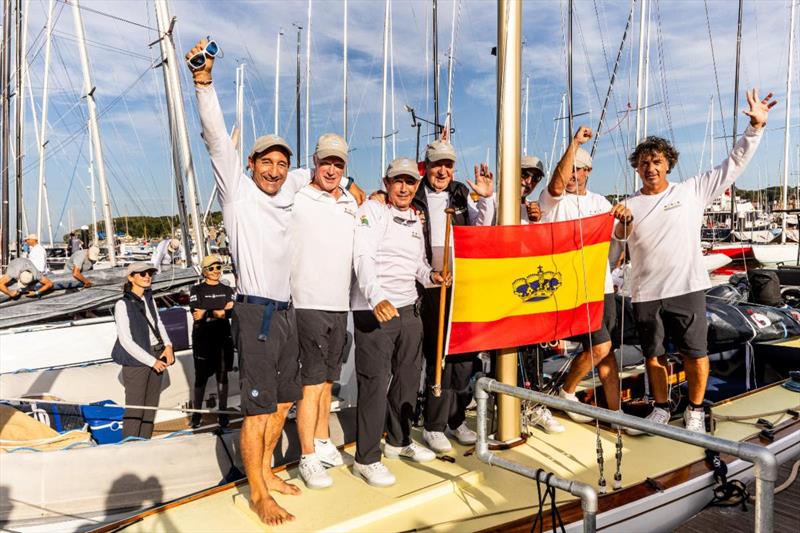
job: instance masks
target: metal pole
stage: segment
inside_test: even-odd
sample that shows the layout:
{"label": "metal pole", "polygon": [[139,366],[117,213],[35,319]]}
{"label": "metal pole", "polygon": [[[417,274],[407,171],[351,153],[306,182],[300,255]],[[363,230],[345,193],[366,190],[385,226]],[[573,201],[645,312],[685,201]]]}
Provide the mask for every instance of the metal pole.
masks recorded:
{"label": "metal pole", "polygon": [[22,194],[23,190],[23,177],[24,137],[23,133],[24,121],[24,73],[23,69],[24,59],[23,25],[22,0],[16,0],[16,63],[15,67],[16,73],[15,114],[15,140],[16,152],[15,184],[16,246],[18,251],[22,248],[23,234],[22,215],[24,210]]}
{"label": "metal pole", "polygon": [[295,90],[296,110],[296,146],[297,156],[296,165],[299,169],[302,160],[301,153],[301,106],[300,102],[301,88],[300,65],[301,39],[301,33],[302,27],[297,24],[296,68],[296,86]]}
{"label": "metal pole", "polygon": [[383,176],[386,169],[386,124],[387,90],[388,45],[389,17],[389,4],[390,0],[385,0],[384,26],[383,39],[383,66],[382,89],[382,100],[380,152],[381,159],[381,164],[378,175]]}
{"label": "metal pole", "polygon": [[[497,164],[499,191],[499,207],[498,222],[502,225],[516,225],[520,223],[519,197],[520,185],[520,96],[521,68],[521,33],[522,2],[518,0],[498,0],[497,87]],[[499,415],[497,437],[499,441],[511,441],[520,438],[520,402],[512,397],[502,397],[498,403]],[[517,385],[517,357],[516,348],[500,350],[497,357],[497,376],[504,384]]]}
{"label": "metal pole", "polygon": [[[734,99],[732,145],[735,146],[737,140],[738,134],[739,102],[741,42],[742,30],[743,6],[743,0],[739,0],[738,11],[737,33],[736,56],[735,78]],[[732,223],[731,227],[733,228],[736,220],[736,188],[734,182],[730,186],[731,209],[731,219]],[[791,53],[793,43],[790,40],[789,47],[789,52]],[[782,243],[784,241],[786,233],[782,233]],[[789,107],[787,107],[787,116],[788,112]],[[785,223],[783,228],[785,232]],[[789,134],[787,129],[786,135]]]}
{"label": "metal pole", "polygon": [[395,103],[395,91],[394,68],[393,41],[393,22],[392,5],[390,0],[389,7],[389,71],[390,81],[389,85],[390,93],[390,119],[391,133],[392,159],[397,158],[396,150]]}
{"label": "metal pole", "polygon": [[641,139],[641,122],[643,95],[643,87],[645,40],[645,18],[647,6],[647,0],[640,0],[639,41],[637,76],[637,93],[635,123],[635,144],[639,143]]}
{"label": "metal pole", "polygon": [[650,13],[651,5],[649,2],[647,5],[645,37],[646,42],[645,47],[644,72],[644,93],[642,105],[643,118],[642,123],[642,138],[647,137],[648,123],[648,119],[649,85],[650,39],[651,24]]}
{"label": "metal pole", "polygon": [[96,203],[95,184],[95,179],[93,167],[94,163],[93,149],[90,141],[89,146],[89,160],[88,171],[91,184],[90,190],[91,192],[91,207],[92,211],[91,215],[92,225],[92,235],[93,239],[92,241],[94,245],[99,245],[99,240],[97,230]]}
{"label": "metal pole", "polygon": [[306,168],[310,168],[311,164],[310,135],[311,88],[311,68],[310,64],[311,56],[312,15],[312,0],[308,0],[307,24],[306,45],[306,59],[305,82],[305,148]]}
{"label": "metal pole", "polygon": [[524,120],[524,128],[523,149],[523,153],[527,155],[528,153],[528,128],[529,106],[529,81],[530,77],[526,75],[525,90],[525,98],[524,107],[525,111]]}
{"label": "metal pole", "polygon": [[41,126],[39,130],[39,153],[38,176],[37,214],[36,223],[36,233],[41,236],[42,226],[42,217],[45,171],[46,129],[47,127],[49,71],[53,25],[52,24],[54,7],[54,0],[49,0],[46,33],[43,83],[42,94],[42,107]]}
{"label": "metal pole", "polygon": [[438,56],[438,4],[437,0],[433,0],[432,3],[433,12],[432,17],[432,36],[433,82],[434,117],[434,134],[437,139],[439,135],[439,67]]}
{"label": "metal pole", "polygon": [[347,0],[344,0],[343,11],[344,24],[343,45],[343,136],[346,142],[349,142],[348,135],[348,9]]}
{"label": "metal pole", "polygon": [[570,136],[574,134],[573,113],[573,16],[574,0],[569,0],[568,5],[567,47],[567,127]]}
{"label": "metal pole", "polygon": [[280,79],[280,57],[281,39],[283,35],[283,31],[279,31],[277,38],[276,55],[275,80],[274,99],[274,134],[279,136],[279,101]]}
{"label": "metal pole", "polygon": [[236,68],[236,127],[238,128],[239,134],[237,137],[236,148],[239,158],[242,163],[242,167],[246,169],[246,163],[243,158],[244,134],[244,62]]}
{"label": "metal pole", "polygon": [[[786,94],[786,109],[784,139],[783,167],[782,186],[782,208],[787,210],[788,206],[789,147],[790,145],[790,118],[792,106],[792,80],[793,54],[795,35],[794,27],[795,25],[795,10],[796,4],[795,0],[791,0],[790,21],[790,30],[787,69]],[[782,214],[782,224],[781,243],[786,243],[787,219],[787,214]]]}
{"label": "metal pole", "polygon": [[454,41],[455,37],[456,15],[458,3],[459,0],[453,0],[452,6],[451,25],[451,35],[448,59],[448,78],[447,101],[447,108],[446,117],[450,117],[452,112],[453,73],[454,69]]}
{"label": "metal pole", "polygon": [[[9,205],[9,182],[10,124],[10,107],[9,98],[11,93],[10,80],[11,48],[11,18],[12,8],[11,0],[5,0],[4,5],[2,53],[0,60],[0,91],[2,91],[2,119],[2,137],[0,149],[0,159],[2,182],[2,214],[0,224],[3,233],[0,238],[1,266],[5,267],[9,261],[9,249],[10,239],[9,222],[10,218]],[[20,255],[21,250],[17,249],[16,254]]]}
{"label": "metal pole", "polygon": [[111,209],[109,193],[105,170],[100,132],[94,95],[95,88],[92,84],[90,68],[84,30],[81,15],[79,0],[72,1],[74,23],[83,74],[83,92],[87,102],[91,140],[94,145],[94,149],[97,165],[97,171],[100,188],[102,205],[105,227],[109,261],[112,266],[116,266],[115,233]]}

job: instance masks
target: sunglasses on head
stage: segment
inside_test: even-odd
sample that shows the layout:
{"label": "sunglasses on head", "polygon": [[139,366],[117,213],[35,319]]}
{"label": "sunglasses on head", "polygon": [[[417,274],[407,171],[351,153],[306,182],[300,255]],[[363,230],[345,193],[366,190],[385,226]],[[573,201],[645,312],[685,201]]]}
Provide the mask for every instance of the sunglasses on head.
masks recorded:
{"label": "sunglasses on head", "polygon": [[204,269],[208,272],[221,271],[222,269],[222,265],[216,264],[212,264]]}
{"label": "sunglasses on head", "polygon": [[216,57],[223,57],[221,49],[215,40],[209,40],[202,50],[187,60],[187,62],[192,70],[199,70],[205,66],[207,57],[215,58]]}

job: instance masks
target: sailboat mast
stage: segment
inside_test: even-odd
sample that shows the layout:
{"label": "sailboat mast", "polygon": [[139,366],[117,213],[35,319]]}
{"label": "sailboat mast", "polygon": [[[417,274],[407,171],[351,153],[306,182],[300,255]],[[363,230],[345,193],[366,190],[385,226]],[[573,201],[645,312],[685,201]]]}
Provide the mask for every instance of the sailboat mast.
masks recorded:
{"label": "sailboat mast", "polygon": [[[738,11],[736,54],[735,82],[734,95],[733,127],[732,140],[732,145],[735,145],[738,134],[740,75],[742,22],[743,14],[743,0],[739,0]],[[732,230],[737,219],[736,214],[736,190],[735,183],[732,183],[730,189]],[[790,41],[790,54],[792,45]]]}
{"label": "sailboat mast", "polygon": [[438,138],[440,132],[439,127],[439,74],[438,51],[438,4],[437,0],[432,0],[432,43],[433,77],[434,124],[435,136]]}
{"label": "sailboat mast", "polygon": [[[569,0],[568,5],[567,45],[567,128],[570,136],[574,133],[574,127],[573,120],[574,116],[573,107],[573,16],[574,0]],[[566,146],[567,141],[565,136],[564,142]]]}
{"label": "sailboat mast", "polygon": [[36,233],[41,236],[42,226],[42,214],[44,190],[45,155],[46,145],[46,136],[49,88],[49,77],[53,22],[54,0],[49,0],[48,7],[47,25],[45,39],[44,73],[43,77],[42,96],[42,107],[41,126],[39,130],[39,153],[38,176],[37,213],[36,224]]}
{"label": "sailboat mast", "polygon": [[390,0],[389,11],[389,72],[390,82],[389,86],[390,94],[390,119],[392,155],[392,159],[396,159],[396,129],[395,118],[396,114],[395,109],[395,90],[394,67],[393,42],[393,24],[392,5]]}
{"label": "sailboat mast", "polygon": [[453,0],[451,20],[451,29],[450,44],[448,58],[448,81],[447,104],[446,119],[451,118],[452,108],[453,77],[454,67],[454,45],[456,21],[456,15],[458,3],[458,0]]}
{"label": "sailboat mast", "polygon": [[[522,2],[515,0],[498,0],[497,85],[497,149],[499,196],[499,209],[498,220],[501,225],[515,225],[520,223],[519,195],[520,187],[520,131],[521,33]],[[518,439],[520,435],[520,400],[507,395],[498,395],[498,424],[496,436],[497,440],[507,442]],[[497,380],[513,386],[517,386],[517,349],[504,349],[499,351],[497,358]]]}
{"label": "sailboat mast", "polygon": [[311,55],[312,14],[312,0],[308,0],[307,26],[306,43],[306,63],[305,80],[306,84],[305,114],[305,139],[306,167],[310,169],[311,163],[310,136],[310,118],[311,96],[311,69],[310,65]]}
{"label": "sailboat mast", "polygon": [[644,93],[642,105],[642,113],[643,117],[642,124],[642,138],[647,137],[648,128],[649,94],[650,64],[651,23],[650,11],[652,4],[648,3],[647,6],[645,32],[645,44],[644,69]]}
{"label": "sailboat mast", "polygon": [[[3,267],[7,265],[9,260],[9,221],[10,217],[9,208],[9,167],[8,163],[10,148],[10,109],[9,98],[11,93],[10,80],[11,46],[11,0],[5,0],[4,5],[3,34],[3,52],[0,61],[0,91],[2,95],[1,113],[2,117],[2,139],[0,143],[0,164],[2,168],[0,174],[2,178],[2,213],[0,223],[2,227],[2,235],[0,239],[1,262]],[[21,254],[19,249],[17,249],[17,255]]]}
{"label": "sailboat mast", "polygon": [[380,152],[381,156],[381,160],[380,175],[382,176],[386,168],[386,133],[387,81],[389,33],[389,18],[390,0],[385,0],[384,28],[383,41],[383,67],[382,90],[382,107],[381,130],[381,139],[380,137],[381,148]]}
{"label": "sailboat mast", "polygon": [[95,179],[93,167],[94,165],[94,158],[92,145],[90,141],[89,146],[89,161],[88,170],[90,182],[91,209],[92,211],[91,215],[92,223],[92,241],[95,246],[99,244],[97,229],[96,204]]}
{"label": "sailboat mast", "polygon": [[644,67],[645,37],[645,20],[647,5],[647,0],[640,0],[639,41],[638,56],[637,79],[637,93],[635,123],[635,135],[634,144],[638,144],[641,139],[641,124],[643,100],[643,95],[644,81],[643,83]]}
{"label": "sailboat mast", "polygon": [[245,64],[241,63],[236,70],[236,126],[238,129],[238,135],[236,141],[236,148],[239,159],[242,163],[244,169],[246,165],[243,158],[244,134],[244,70]]}
{"label": "sailboat mast", "polygon": [[15,105],[15,144],[16,148],[15,189],[16,202],[15,209],[16,221],[15,225],[16,231],[16,242],[17,250],[21,249],[23,238],[23,226],[22,222],[24,209],[23,202],[23,177],[24,137],[23,133],[24,121],[24,57],[23,24],[22,0],[16,0],[16,82]]}
{"label": "sailboat mast", "polygon": [[[790,118],[792,106],[792,74],[795,33],[795,14],[796,0],[791,0],[789,43],[787,69],[786,96],[786,110],[784,136],[783,170],[782,183],[782,208],[787,210],[788,204],[788,187],[789,165],[790,129]],[[787,213],[783,213],[782,220],[781,244],[785,244],[786,240]]]}
{"label": "sailboat mast", "polygon": [[523,153],[527,155],[528,153],[528,127],[529,105],[529,80],[530,76],[526,76],[525,93],[525,99],[524,106],[525,110],[524,121],[524,130],[523,149]]}
{"label": "sailboat mast", "polygon": [[348,9],[347,0],[344,0],[343,11],[344,24],[343,43],[343,136],[346,142],[349,142],[348,135]]}
{"label": "sailboat mast", "polygon": [[72,5],[76,37],[78,41],[78,47],[83,73],[83,92],[86,99],[89,117],[90,142],[94,143],[94,149],[97,165],[97,171],[100,188],[103,214],[104,219],[109,262],[113,266],[117,265],[115,245],[115,232],[111,210],[110,199],[105,171],[102,147],[95,100],[94,95],[95,88],[92,84],[90,68],[80,7],[79,0],[73,0]]}
{"label": "sailboat mast", "polygon": [[302,26],[296,25],[297,29],[296,60],[296,76],[295,99],[296,108],[295,112],[296,116],[296,144],[297,156],[296,165],[299,169],[302,159],[301,150],[301,106],[300,102],[301,90],[300,64],[301,42],[301,34]]}
{"label": "sailboat mast", "polygon": [[283,32],[280,30],[277,36],[276,57],[275,77],[274,100],[274,134],[279,136],[279,103],[280,81],[280,51]]}

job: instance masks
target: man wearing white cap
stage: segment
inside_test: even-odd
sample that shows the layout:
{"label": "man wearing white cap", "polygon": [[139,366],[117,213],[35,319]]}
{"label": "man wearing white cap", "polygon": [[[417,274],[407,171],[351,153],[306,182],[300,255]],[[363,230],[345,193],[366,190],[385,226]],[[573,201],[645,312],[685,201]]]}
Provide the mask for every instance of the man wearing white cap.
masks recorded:
{"label": "man wearing white cap", "polygon": [[27,256],[28,258],[41,273],[47,273],[47,254],[45,249],[39,242],[38,234],[28,234],[25,241],[29,248]]}
{"label": "man wearing white cap", "polygon": [[342,456],[330,439],[328,422],[331,404],[332,385],[340,376],[346,335],[352,268],[354,222],[358,205],[355,198],[341,185],[348,159],[347,143],[339,135],[328,133],[319,137],[313,159],[314,167],[312,181],[295,195],[289,232],[290,254],[290,287],[297,320],[303,394],[297,405],[297,424],[301,448],[299,471],[308,488],[326,488],[334,482],[324,467],[343,465]]}
{"label": "man wearing white cap", "polygon": [[538,202],[534,201],[529,201],[528,199],[544,176],[545,172],[543,164],[539,158],[535,156],[525,155],[521,157],[521,193],[520,220],[522,224],[534,223],[539,221],[541,214],[540,208]]}
{"label": "man wearing white cap", "polygon": [[[604,196],[588,191],[586,184],[592,169],[592,157],[581,146],[593,137],[591,129],[581,126],[559,162],[547,187],[540,195],[541,222],[556,222],[572,220],[608,213],[616,218],[614,237],[620,240],[631,234],[633,228],[631,211],[621,204],[613,206]],[[560,397],[578,402],[575,391],[580,380],[596,365],[609,409],[618,410],[620,406],[618,372],[617,363],[612,351],[611,332],[616,324],[616,305],[610,270],[606,264],[603,320],[599,330],[570,339],[583,344],[583,352],[574,358],[564,384],[559,390]],[[540,405],[534,423],[549,433],[564,432],[564,426],[554,418],[546,407]],[[590,422],[591,418],[567,412],[572,419],[579,422]]]}
{"label": "man wearing white cap", "polygon": [[387,435],[382,455],[388,458],[423,462],[436,458],[432,451],[411,440],[410,433],[422,363],[422,339],[423,327],[420,316],[416,283],[432,287],[445,281],[440,274],[432,269],[426,259],[422,225],[417,212],[411,205],[421,179],[416,162],[407,158],[400,158],[390,162],[384,181],[387,197],[386,202],[368,201],[358,210],[354,253],[354,264],[357,281],[350,296],[355,328],[355,360],[358,385],[357,420],[357,446],[353,472],[373,486],[386,487],[395,483],[395,477],[381,461],[380,440],[385,428]]}
{"label": "man wearing white cap", "polygon": [[170,237],[163,240],[157,245],[156,249],[153,253],[150,261],[157,269],[160,272],[163,265],[171,265],[180,262],[185,264],[186,258],[186,251],[180,241],[180,240],[174,237]]}
{"label": "man wearing white cap", "polygon": [[98,246],[93,245],[87,249],[76,250],[68,259],[65,264],[65,272],[71,272],[74,279],[82,283],[84,288],[88,288],[92,286],[92,282],[83,275],[83,273],[93,269],[94,264],[98,261],[100,250]]}
{"label": "man wearing white cap", "polygon": [[[28,297],[38,297],[50,290],[53,286],[53,282],[47,278],[28,258],[17,258],[10,261],[5,272],[0,278],[0,291],[11,299],[17,299],[24,290]],[[9,286],[15,282],[16,282],[20,289],[10,289]],[[34,291],[34,288],[37,282],[41,284],[40,288]]]}
{"label": "man wearing white cap", "polygon": [[268,525],[277,525],[293,520],[294,516],[276,502],[269,491],[292,495],[301,493],[299,488],[278,478],[271,470],[272,453],[281,436],[286,417],[292,404],[302,397],[298,342],[295,311],[290,304],[290,252],[288,235],[296,193],[311,182],[309,172],[303,168],[289,172],[292,151],[286,141],[274,134],[258,137],[249,153],[246,173],[228,132],[212,80],[213,57],[206,55],[207,39],[201,39],[186,55],[187,60],[206,53],[203,66],[192,69],[204,139],[212,164],[236,276],[237,292],[233,313],[232,326],[240,363],[240,385],[244,418],[240,440],[245,470],[251,490],[250,507]]}
{"label": "man wearing white cap", "polygon": [[[426,149],[425,162],[426,167],[425,178],[417,190],[412,205],[420,215],[423,226],[426,256],[434,270],[441,271],[444,254],[453,252],[444,250],[446,216],[445,209],[453,208],[455,212],[452,221],[453,225],[491,225],[495,212],[493,193],[493,177],[486,163],[474,167],[474,181],[467,180],[467,185],[454,180],[456,157],[454,148],[448,141],[433,141]],[[468,388],[477,363],[476,354],[461,354],[446,357],[441,381],[442,395],[436,398],[431,392],[434,382],[439,312],[440,288],[428,288],[422,292],[422,319],[424,330],[423,352],[426,360],[426,392],[424,440],[435,452],[446,452],[452,449],[445,432],[465,445],[475,444],[477,434],[464,424],[466,409],[472,398]],[[480,197],[475,203],[470,202],[470,189]],[[450,290],[448,291],[446,309],[449,309]]]}

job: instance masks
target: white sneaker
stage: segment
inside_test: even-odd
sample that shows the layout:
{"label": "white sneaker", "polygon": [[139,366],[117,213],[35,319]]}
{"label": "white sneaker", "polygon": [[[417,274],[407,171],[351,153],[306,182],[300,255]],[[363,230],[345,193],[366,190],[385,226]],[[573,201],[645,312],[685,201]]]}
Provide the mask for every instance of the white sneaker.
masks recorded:
{"label": "white sneaker", "polygon": [[531,420],[531,423],[540,427],[548,433],[560,433],[565,431],[565,427],[556,419],[553,416],[549,409],[545,406],[538,406],[533,411],[533,416]]}
{"label": "white sneaker", "polygon": [[315,454],[323,465],[323,466],[330,467],[340,466],[344,464],[342,456],[340,452],[330,439],[323,441],[319,439],[314,439]]}
{"label": "white sneaker", "polygon": [[423,430],[422,434],[424,442],[436,453],[445,453],[452,450],[452,445],[443,432]]}
{"label": "white sneaker", "polygon": [[[644,419],[659,424],[667,424],[670,419],[670,413],[666,410],[658,407],[654,407],[653,411]],[[645,434],[645,432],[641,431],[631,428],[625,428],[625,432],[629,435],[636,436]]]}
{"label": "white sneaker", "polygon": [[391,459],[405,458],[417,462],[427,462],[436,458],[436,453],[429,449],[413,441],[409,445],[402,447],[398,447],[387,444],[384,447],[384,456]]}
{"label": "white sneaker", "polygon": [[462,445],[474,445],[477,441],[477,433],[467,427],[465,423],[462,423],[459,427],[454,430],[447,427],[446,430],[446,435],[454,438]]}
{"label": "white sneaker", "polygon": [[357,462],[353,463],[353,472],[356,476],[365,480],[369,485],[377,487],[388,487],[396,484],[396,478],[384,464],[379,461],[367,465],[363,465]]}
{"label": "white sneaker", "polygon": [[688,405],[684,412],[684,420],[685,428],[688,430],[704,434],[706,433],[705,422],[705,414],[703,409],[695,409]]}
{"label": "white sneaker", "polygon": [[[590,417],[568,411],[565,413],[574,421],[580,423],[591,423],[594,419]],[[559,388],[558,396],[561,398],[566,400],[581,403],[577,397],[574,393],[568,393],[561,388]]]}
{"label": "white sneaker", "polygon": [[298,468],[301,476],[307,487],[311,489],[321,489],[329,487],[333,484],[333,480],[320,461],[316,456],[311,456],[300,461]]}

